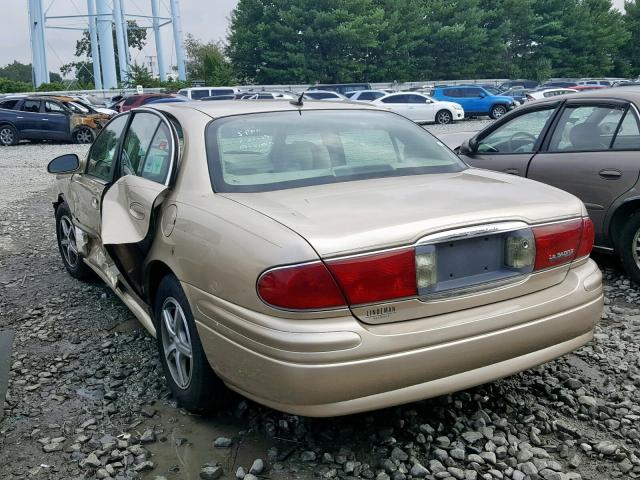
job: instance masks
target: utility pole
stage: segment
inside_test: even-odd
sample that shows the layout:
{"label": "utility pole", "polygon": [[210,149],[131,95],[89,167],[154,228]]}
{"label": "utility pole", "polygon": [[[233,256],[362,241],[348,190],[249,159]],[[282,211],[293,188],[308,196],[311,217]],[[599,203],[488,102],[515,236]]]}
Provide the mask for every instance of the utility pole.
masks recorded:
{"label": "utility pole", "polygon": [[106,0],[96,0],[98,32],[98,40],[100,48],[100,56],[103,78],[103,88],[108,89],[116,89],[118,85],[116,73],[115,56],[112,33],[112,20],[113,14],[108,5]]}
{"label": "utility pole", "polygon": [[34,86],[37,87],[44,83],[49,83],[50,81],[47,63],[45,37],[45,24],[44,13],[42,7],[42,0],[29,0],[28,5],[29,12],[30,32],[32,55],[32,73]]}
{"label": "utility pole", "polygon": [[153,17],[152,22],[154,33],[157,57],[158,68],[160,81],[166,81],[166,68],[164,58],[164,50],[162,38],[160,30],[160,24],[158,0],[151,0],[152,16]]}
{"label": "utility pole", "polygon": [[172,27],[173,27],[174,42],[176,51],[176,59],[178,71],[179,80],[186,80],[185,54],[184,53],[184,44],[179,3],[179,0],[171,0]]}
{"label": "utility pole", "polygon": [[96,19],[97,21],[96,12],[95,0],[87,0],[88,21],[92,56],[94,83],[95,89],[102,90],[102,78],[100,66],[100,54],[97,34]]}
{"label": "utility pole", "polygon": [[120,77],[122,83],[126,83],[128,79],[128,53],[126,45],[125,34],[124,30],[125,28],[122,12],[121,0],[113,0],[113,17],[115,26],[117,46]]}

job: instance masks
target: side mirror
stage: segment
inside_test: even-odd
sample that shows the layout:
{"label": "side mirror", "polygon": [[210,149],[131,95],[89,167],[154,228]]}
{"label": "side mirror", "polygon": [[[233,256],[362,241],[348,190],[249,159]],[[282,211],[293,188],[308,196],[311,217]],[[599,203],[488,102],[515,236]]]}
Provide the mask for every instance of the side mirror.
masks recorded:
{"label": "side mirror", "polygon": [[479,95],[480,97],[481,98],[485,98],[487,96],[486,93],[482,92],[481,91]]}
{"label": "side mirror", "polygon": [[79,168],[80,164],[80,160],[76,154],[66,154],[57,157],[50,161],[47,167],[48,173],[54,174],[58,174],[71,173],[75,171]]}
{"label": "side mirror", "polygon": [[477,140],[473,136],[472,138],[465,140],[458,148],[456,153],[463,155],[474,155],[477,144]]}

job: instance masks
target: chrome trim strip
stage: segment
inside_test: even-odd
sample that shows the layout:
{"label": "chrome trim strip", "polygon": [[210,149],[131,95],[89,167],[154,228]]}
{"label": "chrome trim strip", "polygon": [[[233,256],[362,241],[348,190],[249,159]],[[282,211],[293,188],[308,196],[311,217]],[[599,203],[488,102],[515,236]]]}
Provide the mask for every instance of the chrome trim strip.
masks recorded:
{"label": "chrome trim strip", "polygon": [[455,240],[456,241],[464,239],[473,238],[481,236],[490,235],[532,228],[527,223],[519,221],[513,221],[509,222],[500,222],[488,224],[484,224],[468,227],[459,228],[428,235],[418,240],[415,245],[420,245],[438,243]]}

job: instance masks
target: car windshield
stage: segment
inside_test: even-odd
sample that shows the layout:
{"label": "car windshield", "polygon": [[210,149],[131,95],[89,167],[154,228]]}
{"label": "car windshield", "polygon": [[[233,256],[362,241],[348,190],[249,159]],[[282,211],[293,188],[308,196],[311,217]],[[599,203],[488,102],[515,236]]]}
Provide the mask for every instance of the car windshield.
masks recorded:
{"label": "car windshield", "polygon": [[464,171],[466,165],[442,143],[415,123],[389,112],[357,110],[313,110],[261,113],[221,118],[211,123],[206,130],[207,153],[211,178],[214,190],[220,192],[257,192],[374,178]]}
{"label": "car windshield", "polygon": [[87,114],[91,112],[90,111],[89,109],[76,102],[66,101],[68,102],[63,102],[66,107],[70,109],[73,113],[83,114]]}

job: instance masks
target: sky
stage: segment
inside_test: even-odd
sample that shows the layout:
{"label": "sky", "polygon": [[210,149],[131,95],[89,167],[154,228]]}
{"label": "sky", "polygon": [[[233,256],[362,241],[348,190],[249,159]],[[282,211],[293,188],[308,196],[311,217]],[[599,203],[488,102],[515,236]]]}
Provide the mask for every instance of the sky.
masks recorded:
{"label": "sky", "polygon": [[[180,0],[183,30],[185,34],[190,33],[202,40],[223,40],[227,33],[229,15],[239,0]],[[0,0],[0,4],[4,4],[0,22],[0,67],[15,60],[25,63],[31,63],[31,58],[27,4],[27,0]],[[47,29],[46,34],[48,49],[48,66],[50,71],[58,72],[60,65],[74,60],[75,41],[80,38],[81,32],[57,29]],[[86,13],[86,0],[42,0],[48,16],[82,15]],[[143,51],[131,50],[132,60],[140,64],[147,64],[156,56],[152,30],[148,32],[148,44]],[[150,0],[120,0],[125,4],[127,15],[150,15]],[[170,24],[163,28],[163,40],[167,61],[174,65],[175,58]],[[49,24],[55,24],[59,26],[86,27],[86,19],[76,18],[71,20],[49,20]],[[160,0],[161,16],[169,16],[169,0]],[[619,10],[623,8],[624,0],[614,0],[614,4]]]}
{"label": "sky", "polygon": [[[223,40],[226,36],[228,25],[228,17],[239,0],[180,0],[183,33],[190,33],[202,40]],[[0,67],[17,60],[23,63],[31,63],[31,56],[27,0],[0,0],[0,4],[3,8],[0,17]],[[60,66],[74,60],[75,44],[82,32],[57,29],[47,29],[45,34],[48,46],[48,66],[50,71],[58,72]],[[47,16],[83,15],[87,12],[87,0],[42,0],[44,9],[48,9]],[[151,2],[147,0],[121,0],[125,6],[127,15],[151,15]],[[131,49],[132,60],[144,64],[150,60],[146,57],[156,55],[153,37],[153,30],[149,30],[147,47],[141,52]],[[167,61],[175,62],[171,25],[161,28],[163,32],[163,41]],[[71,20],[49,20],[47,24],[87,28],[87,18],[76,18]],[[159,0],[160,16],[169,17],[169,0]],[[149,24],[149,20],[144,21]]]}

